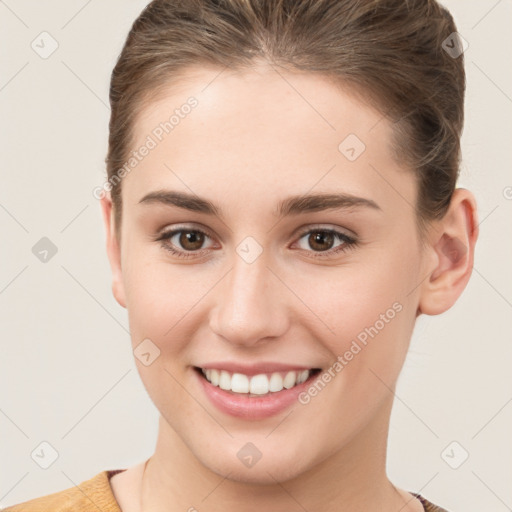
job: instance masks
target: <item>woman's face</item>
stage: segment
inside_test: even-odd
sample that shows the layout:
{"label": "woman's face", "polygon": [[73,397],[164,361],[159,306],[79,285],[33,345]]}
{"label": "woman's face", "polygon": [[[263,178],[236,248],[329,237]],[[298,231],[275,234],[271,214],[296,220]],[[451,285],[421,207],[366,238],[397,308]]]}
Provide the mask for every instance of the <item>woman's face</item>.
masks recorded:
{"label": "woman's face", "polygon": [[[164,420],[165,430],[159,435],[178,436],[197,461],[213,471],[242,481],[269,482],[295,477],[343,449],[358,445],[369,449],[385,437],[395,383],[405,358],[418,309],[420,284],[426,270],[415,222],[416,184],[413,173],[400,167],[391,157],[391,124],[378,113],[317,75],[282,72],[263,67],[240,74],[203,68],[188,72],[187,79],[169,86],[168,93],[147,105],[135,124],[132,168],[122,180],[123,201],[120,281],[114,283],[115,298],[128,310],[132,342],[141,379]],[[306,369],[320,369],[301,384]],[[209,383],[199,368],[209,368]]]}

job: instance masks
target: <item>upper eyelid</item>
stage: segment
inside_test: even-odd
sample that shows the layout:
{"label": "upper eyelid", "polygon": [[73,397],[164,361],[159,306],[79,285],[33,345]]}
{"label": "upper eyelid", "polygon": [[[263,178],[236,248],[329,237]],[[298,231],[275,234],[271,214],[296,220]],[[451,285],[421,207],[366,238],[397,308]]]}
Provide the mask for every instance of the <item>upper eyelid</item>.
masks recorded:
{"label": "upper eyelid", "polygon": [[314,224],[312,225],[308,225],[302,229],[300,228],[294,231],[294,236],[300,235],[303,236],[309,232],[317,230],[318,231],[323,231],[334,232],[346,236],[350,238],[355,238],[358,236],[347,228],[335,227],[331,227],[320,224]]}
{"label": "upper eyelid", "polygon": [[200,225],[178,225],[176,226],[165,228],[159,231],[159,234],[157,234],[157,237],[172,233],[172,234],[176,234],[177,232],[186,231],[197,231],[202,232],[211,238],[213,238],[212,232],[207,228]]}
{"label": "upper eyelid", "polygon": [[[331,231],[340,233],[350,237],[356,237],[357,235],[347,228],[328,226],[316,223],[318,224],[310,224],[296,228],[293,232],[293,236],[301,235],[302,236],[307,233],[314,230],[323,231]],[[213,238],[212,232],[207,228],[200,225],[191,224],[187,225],[178,225],[160,230],[159,234],[161,235],[183,231],[198,231],[203,232],[210,237]],[[344,232],[348,230],[348,233]]]}

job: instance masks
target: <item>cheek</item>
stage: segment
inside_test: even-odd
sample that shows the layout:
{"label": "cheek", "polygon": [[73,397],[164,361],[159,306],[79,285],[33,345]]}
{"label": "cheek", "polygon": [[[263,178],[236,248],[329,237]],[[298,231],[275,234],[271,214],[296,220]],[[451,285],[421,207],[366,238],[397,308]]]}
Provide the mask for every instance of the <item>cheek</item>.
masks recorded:
{"label": "cheek", "polygon": [[402,361],[402,354],[406,351],[409,331],[408,327],[411,313],[390,287],[381,282],[377,287],[374,281],[366,283],[362,280],[353,283],[345,281],[344,291],[330,288],[326,293],[309,294],[313,310],[323,322],[322,334],[318,331],[319,338],[336,360],[339,355],[349,366],[390,365],[395,360]]}
{"label": "cheek", "polygon": [[186,344],[187,335],[193,335],[184,331],[193,327],[188,320],[194,313],[194,308],[215,284],[217,276],[205,269],[200,270],[196,265],[184,266],[172,265],[164,261],[162,256],[145,257],[134,250],[131,254],[131,258],[123,272],[123,275],[132,340],[135,345],[145,338],[150,338],[161,350],[177,352]]}
{"label": "cheek", "polygon": [[388,367],[393,371],[397,371],[405,358],[416,315],[415,295],[410,293],[417,284],[418,254],[414,252],[414,248],[411,243],[409,248],[392,247],[382,248],[363,262],[355,262],[350,266],[329,269],[326,273],[317,276],[305,275],[300,281],[296,281],[298,293],[316,315],[317,320],[308,313],[312,320],[308,322],[310,326],[314,323],[320,326],[315,334],[329,350],[334,358],[345,355],[351,366],[368,366],[383,368]]}

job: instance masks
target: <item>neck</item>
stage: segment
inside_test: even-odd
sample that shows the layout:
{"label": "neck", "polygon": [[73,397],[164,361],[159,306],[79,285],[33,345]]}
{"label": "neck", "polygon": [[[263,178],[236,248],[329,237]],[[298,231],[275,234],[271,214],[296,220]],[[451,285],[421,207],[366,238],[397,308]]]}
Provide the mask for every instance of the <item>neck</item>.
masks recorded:
{"label": "neck", "polygon": [[164,418],[160,417],[158,438],[155,453],[148,461],[143,475],[141,494],[143,512],[174,512],[186,510],[193,512],[206,506],[210,512],[227,512],[243,510],[249,512],[258,512],[269,509],[275,512],[288,512],[291,507],[328,512],[361,512],[370,510],[389,511],[399,509],[403,512],[422,510],[418,502],[405,492],[397,490],[387,477],[385,472],[388,425],[391,406],[391,401],[371,423],[358,433],[343,447],[296,477],[282,482],[276,481],[266,484],[256,484],[230,479],[229,475],[221,475],[204,466],[182,441]]}

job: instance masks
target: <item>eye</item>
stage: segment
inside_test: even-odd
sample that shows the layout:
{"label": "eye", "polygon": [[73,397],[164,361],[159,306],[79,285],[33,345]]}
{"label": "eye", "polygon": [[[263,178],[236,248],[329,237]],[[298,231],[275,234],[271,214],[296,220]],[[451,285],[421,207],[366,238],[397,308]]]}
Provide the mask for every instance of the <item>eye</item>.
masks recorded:
{"label": "eye", "polygon": [[[302,233],[300,236],[298,244],[300,249],[315,253],[313,257],[328,257],[346,251],[351,248],[354,248],[357,244],[357,240],[353,237],[346,234],[338,230],[322,228],[314,228]],[[340,244],[335,245],[336,241]],[[304,239],[303,243],[300,242]]]}
{"label": "eye", "polygon": [[[325,258],[334,256],[356,246],[358,241],[355,238],[337,230],[318,227],[313,229],[302,232],[299,236],[298,245],[301,250],[313,253],[313,257]],[[209,247],[204,247],[205,241],[211,240],[210,235],[201,229],[188,227],[178,227],[159,234],[155,240],[161,242],[161,246],[175,257],[182,258],[187,258],[196,257],[211,248],[211,244]]]}
{"label": "eye", "polygon": [[161,242],[162,247],[175,256],[182,258],[187,258],[195,256],[204,249],[203,245],[206,239],[211,238],[205,231],[195,228],[181,228],[177,228],[164,232],[157,237],[156,240]]}

